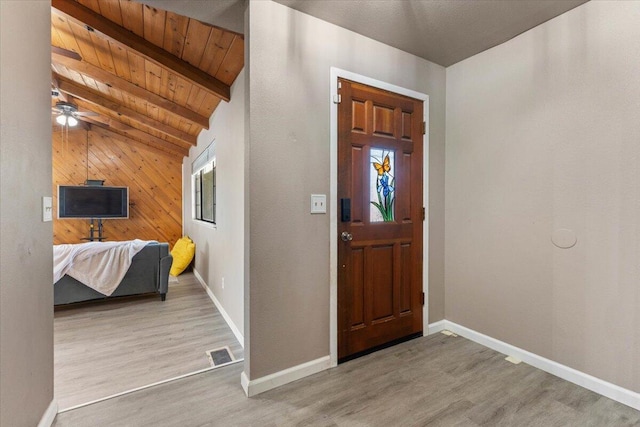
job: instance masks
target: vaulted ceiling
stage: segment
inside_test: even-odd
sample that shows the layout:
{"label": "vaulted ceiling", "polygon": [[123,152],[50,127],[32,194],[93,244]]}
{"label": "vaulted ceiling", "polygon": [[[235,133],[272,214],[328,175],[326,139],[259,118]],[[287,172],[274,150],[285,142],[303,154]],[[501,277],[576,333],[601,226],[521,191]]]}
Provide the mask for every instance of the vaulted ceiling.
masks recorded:
{"label": "vaulted ceiling", "polygon": [[52,46],[52,85],[55,90],[52,105],[62,101],[77,105],[80,113],[77,117],[86,126],[97,126],[163,151],[184,156],[196,142],[198,134],[209,126],[209,118],[219,104],[230,100],[230,88],[244,65],[244,37],[240,34],[220,28],[171,12],[128,0],[52,0],[51,42]]}
{"label": "vaulted ceiling", "polygon": [[[554,18],[584,3],[589,0],[273,0],[281,4],[379,41],[446,67],[504,42],[546,21]],[[244,13],[247,0],[140,0],[145,4],[169,8],[175,12],[239,32],[244,32]]]}
{"label": "vaulted ceiling", "polygon": [[[78,105],[81,112],[91,111],[97,115],[78,117],[90,126],[99,126],[164,151],[185,156],[201,130],[208,127],[208,119],[219,103],[228,101],[231,85],[243,67],[244,53],[243,21],[246,4],[244,0],[144,0],[140,3],[129,0],[52,0],[52,84],[61,94],[51,102],[66,100]],[[281,3],[442,65],[447,66],[505,41],[586,1],[582,0],[547,1],[461,0],[274,0]],[[223,25],[226,30],[211,24]]]}

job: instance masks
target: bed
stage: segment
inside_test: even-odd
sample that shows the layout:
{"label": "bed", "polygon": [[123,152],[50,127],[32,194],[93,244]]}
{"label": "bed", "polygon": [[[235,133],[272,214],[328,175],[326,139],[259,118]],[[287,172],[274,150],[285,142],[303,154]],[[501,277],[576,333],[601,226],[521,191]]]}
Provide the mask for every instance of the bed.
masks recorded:
{"label": "bed", "polygon": [[154,293],[159,294],[163,302],[168,292],[168,279],[172,261],[168,243],[135,240],[124,242],[92,242],[74,245],[54,245],[54,305],[60,305],[134,295]]}

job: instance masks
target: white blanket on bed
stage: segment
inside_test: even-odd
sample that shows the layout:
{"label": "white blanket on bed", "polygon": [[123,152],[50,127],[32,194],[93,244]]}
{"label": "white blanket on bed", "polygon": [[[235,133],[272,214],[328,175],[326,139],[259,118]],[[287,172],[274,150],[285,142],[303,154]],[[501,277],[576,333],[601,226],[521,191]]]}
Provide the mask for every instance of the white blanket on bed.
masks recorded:
{"label": "white blanket on bed", "polygon": [[150,242],[136,239],[131,241],[109,242],[91,242],[79,244],[70,244],[54,245],[53,249],[54,279],[54,284],[66,274],[95,290],[107,296],[111,295],[116,289],[130,267],[132,258]]}

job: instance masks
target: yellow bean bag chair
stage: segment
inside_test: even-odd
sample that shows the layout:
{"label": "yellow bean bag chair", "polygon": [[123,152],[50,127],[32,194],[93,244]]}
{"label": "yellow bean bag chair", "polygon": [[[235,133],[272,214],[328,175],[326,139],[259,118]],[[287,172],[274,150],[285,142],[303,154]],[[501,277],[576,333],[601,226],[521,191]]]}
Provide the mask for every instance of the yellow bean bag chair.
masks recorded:
{"label": "yellow bean bag chair", "polygon": [[171,254],[173,258],[170,275],[175,277],[182,273],[189,265],[194,258],[195,250],[195,245],[191,239],[186,235],[178,240],[171,251]]}

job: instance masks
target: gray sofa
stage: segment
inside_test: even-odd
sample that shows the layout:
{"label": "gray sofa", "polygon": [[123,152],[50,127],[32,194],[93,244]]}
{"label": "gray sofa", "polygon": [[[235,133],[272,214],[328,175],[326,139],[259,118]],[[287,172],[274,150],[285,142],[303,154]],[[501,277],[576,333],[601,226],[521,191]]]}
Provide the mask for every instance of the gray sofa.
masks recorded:
{"label": "gray sofa", "polygon": [[131,266],[115,291],[108,297],[86,286],[72,277],[66,275],[54,284],[54,305],[58,305],[132,295],[151,293],[159,293],[163,302],[168,291],[168,278],[173,258],[169,252],[169,244],[153,242],[147,245],[133,257]]}

